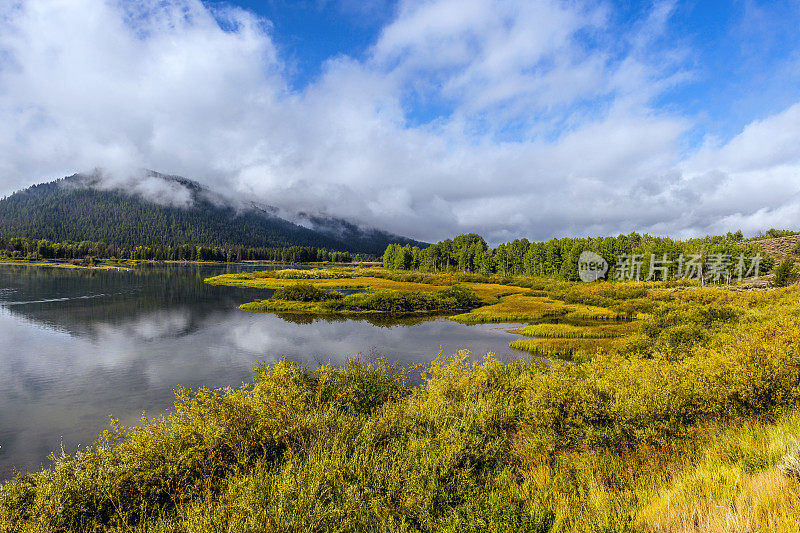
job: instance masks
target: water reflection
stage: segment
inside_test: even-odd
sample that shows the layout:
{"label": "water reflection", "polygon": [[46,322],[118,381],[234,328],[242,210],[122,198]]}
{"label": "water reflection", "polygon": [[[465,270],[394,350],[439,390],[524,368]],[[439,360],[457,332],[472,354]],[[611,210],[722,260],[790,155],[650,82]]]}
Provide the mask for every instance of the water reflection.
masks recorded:
{"label": "water reflection", "polygon": [[341,363],[349,356],[384,357],[406,364],[427,363],[440,349],[449,354],[466,347],[478,355],[495,350],[502,358],[516,355],[506,344],[516,336],[507,333],[505,325],[466,326],[441,319],[418,319],[396,322],[376,320],[323,320],[296,316],[289,320],[275,315],[246,313],[237,309],[239,303],[268,296],[270,292],[204,285],[201,280],[213,274],[256,268],[236,266],[176,266],[120,271],[93,271],[11,266],[0,266],[0,445],[0,477],[7,477],[11,465],[24,469],[37,468],[51,451],[60,449],[61,436],[67,451],[90,443],[113,415],[126,423],[134,423],[144,410],[154,416],[171,406],[176,386],[199,387],[237,386],[250,379],[256,362],[273,362],[284,356],[304,364]]}

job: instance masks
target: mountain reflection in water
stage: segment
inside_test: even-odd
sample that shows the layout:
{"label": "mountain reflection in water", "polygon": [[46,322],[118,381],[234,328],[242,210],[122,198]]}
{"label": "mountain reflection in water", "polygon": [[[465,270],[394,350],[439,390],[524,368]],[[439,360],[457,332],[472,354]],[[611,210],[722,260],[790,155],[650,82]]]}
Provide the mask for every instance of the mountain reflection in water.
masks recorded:
{"label": "mountain reflection in water", "polygon": [[201,280],[215,274],[267,268],[263,266],[219,265],[166,265],[141,267],[131,271],[104,271],[0,265],[0,422],[0,480],[9,477],[12,465],[22,470],[39,469],[51,452],[60,451],[62,437],[66,452],[89,444],[108,424],[110,415],[132,425],[143,412],[155,417],[172,405],[175,388],[238,386],[252,378],[252,368],[259,362],[271,363],[283,357],[312,366],[322,363],[343,364],[349,355],[372,359],[383,357],[403,365],[426,364],[441,350],[446,354],[469,348],[477,357],[493,350],[503,359],[521,356],[507,346],[515,337],[504,324],[467,326],[439,318],[417,318],[409,320],[326,320],[310,317],[282,317],[270,314],[252,314],[236,309],[240,303],[269,296],[272,291],[209,286]]}

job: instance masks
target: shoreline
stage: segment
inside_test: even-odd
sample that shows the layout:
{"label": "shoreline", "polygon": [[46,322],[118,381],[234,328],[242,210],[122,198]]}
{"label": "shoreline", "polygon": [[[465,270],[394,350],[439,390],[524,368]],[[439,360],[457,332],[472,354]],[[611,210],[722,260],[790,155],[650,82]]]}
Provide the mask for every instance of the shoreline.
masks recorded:
{"label": "shoreline", "polygon": [[250,260],[238,262],[198,261],[152,260],[126,260],[98,259],[94,265],[84,264],[67,260],[49,260],[45,259],[32,261],[21,259],[0,259],[0,265],[17,265],[58,268],[68,268],[110,270],[132,270],[134,266],[143,265],[227,265],[270,266],[276,265],[299,266],[320,266],[357,267],[363,265],[378,265],[378,262],[360,263],[341,263],[323,262],[289,263],[270,261],[260,261]]}

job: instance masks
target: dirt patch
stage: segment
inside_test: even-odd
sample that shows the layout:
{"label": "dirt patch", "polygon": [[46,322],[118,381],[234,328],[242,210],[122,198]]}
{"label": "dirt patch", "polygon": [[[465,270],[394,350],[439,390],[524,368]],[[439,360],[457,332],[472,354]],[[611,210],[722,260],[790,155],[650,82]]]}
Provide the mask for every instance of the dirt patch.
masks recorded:
{"label": "dirt patch", "polygon": [[778,263],[785,259],[787,256],[792,255],[792,251],[800,240],[800,235],[789,236],[776,238],[764,239],[753,241],[753,244],[762,248],[775,259],[776,263]]}

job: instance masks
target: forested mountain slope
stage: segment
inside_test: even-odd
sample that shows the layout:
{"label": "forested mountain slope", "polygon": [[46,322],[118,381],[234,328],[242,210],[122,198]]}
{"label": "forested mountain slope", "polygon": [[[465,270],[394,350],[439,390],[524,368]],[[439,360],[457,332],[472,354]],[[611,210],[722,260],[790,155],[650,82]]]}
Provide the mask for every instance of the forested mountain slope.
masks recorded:
{"label": "forested mountain slope", "polygon": [[118,187],[101,186],[101,179],[95,174],[78,174],[52,182],[33,186],[0,200],[0,238],[21,237],[65,241],[93,241],[119,245],[174,245],[178,244],[231,245],[255,247],[312,246],[334,250],[380,254],[390,242],[404,241],[414,244],[418,242],[377,230],[361,230],[350,223],[351,232],[339,233],[324,226],[310,229],[276,216],[269,209],[255,205],[235,205],[189,179],[149,172],[146,177],[161,187],[147,197]]}

